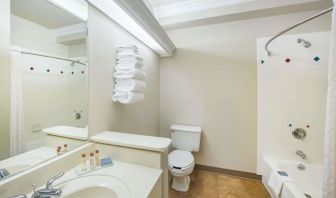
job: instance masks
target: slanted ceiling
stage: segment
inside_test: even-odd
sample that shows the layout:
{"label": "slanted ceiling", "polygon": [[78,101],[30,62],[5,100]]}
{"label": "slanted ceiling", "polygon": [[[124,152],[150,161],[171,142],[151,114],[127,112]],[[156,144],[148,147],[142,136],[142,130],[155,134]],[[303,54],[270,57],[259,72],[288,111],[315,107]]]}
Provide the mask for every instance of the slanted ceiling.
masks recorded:
{"label": "slanted ceiling", "polygon": [[30,21],[51,29],[53,29],[71,25],[77,24],[83,21],[68,12],[60,8],[46,0],[11,0],[11,13],[15,15]]}

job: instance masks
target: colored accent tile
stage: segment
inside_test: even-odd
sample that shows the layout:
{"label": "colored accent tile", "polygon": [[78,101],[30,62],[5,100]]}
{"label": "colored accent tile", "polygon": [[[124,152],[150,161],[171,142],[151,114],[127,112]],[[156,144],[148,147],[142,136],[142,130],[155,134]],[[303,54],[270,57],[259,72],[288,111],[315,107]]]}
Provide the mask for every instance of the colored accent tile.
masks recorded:
{"label": "colored accent tile", "polygon": [[305,126],[308,128],[311,126],[309,125]]}
{"label": "colored accent tile", "polygon": [[74,73],[75,72],[71,72],[72,76]]}
{"label": "colored accent tile", "polygon": [[47,69],[47,72],[50,72],[50,69]]}
{"label": "colored accent tile", "polygon": [[34,70],[34,67],[30,67],[30,70]]}
{"label": "colored accent tile", "polygon": [[317,63],[320,59],[317,55],[314,59]]}
{"label": "colored accent tile", "polygon": [[61,74],[63,74],[63,71],[60,71]]}
{"label": "colored accent tile", "polygon": [[292,127],[292,124],[289,124],[289,127]]}
{"label": "colored accent tile", "polygon": [[292,60],[288,58],[284,61],[288,63]]}
{"label": "colored accent tile", "polygon": [[264,64],[264,60],[261,60],[261,64]]}
{"label": "colored accent tile", "polygon": [[84,71],[81,71],[82,74],[84,74]]}

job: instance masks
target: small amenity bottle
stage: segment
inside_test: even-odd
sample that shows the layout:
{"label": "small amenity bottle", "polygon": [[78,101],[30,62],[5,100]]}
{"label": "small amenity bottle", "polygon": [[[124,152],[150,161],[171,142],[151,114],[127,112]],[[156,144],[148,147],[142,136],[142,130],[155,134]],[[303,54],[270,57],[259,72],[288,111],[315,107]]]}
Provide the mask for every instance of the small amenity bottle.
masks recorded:
{"label": "small amenity bottle", "polygon": [[82,171],[86,171],[87,170],[86,165],[86,154],[82,154],[81,163],[81,169]]}
{"label": "small amenity bottle", "polygon": [[98,167],[100,166],[100,161],[99,150],[96,150],[95,153],[95,166]]}
{"label": "small amenity bottle", "polygon": [[63,151],[64,153],[68,152],[68,145],[66,144],[64,144],[64,148]]}
{"label": "small amenity bottle", "polygon": [[57,149],[57,156],[60,156],[61,154],[61,146],[58,146]]}
{"label": "small amenity bottle", "polygon": [[95,164],[93,163],[95,163],[94,160],[94,153],[90,153],[89,161],[89,165],[90,169],[94,169]]}

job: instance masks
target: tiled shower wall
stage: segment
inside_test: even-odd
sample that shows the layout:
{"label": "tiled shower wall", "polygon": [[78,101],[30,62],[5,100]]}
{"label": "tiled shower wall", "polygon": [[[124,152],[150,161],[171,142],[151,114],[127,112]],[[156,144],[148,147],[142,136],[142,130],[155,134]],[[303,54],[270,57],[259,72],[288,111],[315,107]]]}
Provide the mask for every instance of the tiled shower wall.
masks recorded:
{"label": "tiled shower wall", "polygon": [[[294,153],[299,149],[303,151],[307,154],[309,162],[316,163],[323,163],[323,144],[325,113],[327,84],[327,74],[329,43],[329,32],[314,33],[287,35],[279,37],[270,44],[271,56],[267,56],[264,47],[269,38],[257,38],[258,83],[258,151],[257,172],[261,174],[263,157],[272,157],[297,161],[302,160]],[[301,128],[307,130],[307,136],[304,141],[296,139],[292,136],[292,131],[296,128]],[[297,43],[297,39],[304,39],[312,43],[311,47],[307,48],[301,43]]]}

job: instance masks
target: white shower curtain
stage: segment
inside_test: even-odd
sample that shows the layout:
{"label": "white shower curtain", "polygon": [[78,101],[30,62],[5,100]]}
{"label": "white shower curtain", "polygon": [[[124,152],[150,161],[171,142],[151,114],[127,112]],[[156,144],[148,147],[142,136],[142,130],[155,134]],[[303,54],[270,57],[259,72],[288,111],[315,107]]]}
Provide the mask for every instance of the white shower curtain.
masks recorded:
{"label": "white shower curtain", "polygon": [[11,110],[10,123],[10,157],[22,153],[24,150],[24,143],[23,139],[24,135],[24,117],[23,104],[22,81],[22,70],[21,68],[22,56],[18,49],[12,49],[11,52],[11,105],[10,112]]}
{"label": "white shower curtain", "polygon": [[[323,198],[336,198],[336,137],[336,11],[334,8],[332,16],[331,39],[329,57],[328,82],[327,105],[326,115],[325,138],[325,163],[324,168],[323,191]],[[334,5],[336,4],[336,0],[334,0]]]}

